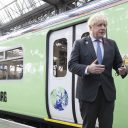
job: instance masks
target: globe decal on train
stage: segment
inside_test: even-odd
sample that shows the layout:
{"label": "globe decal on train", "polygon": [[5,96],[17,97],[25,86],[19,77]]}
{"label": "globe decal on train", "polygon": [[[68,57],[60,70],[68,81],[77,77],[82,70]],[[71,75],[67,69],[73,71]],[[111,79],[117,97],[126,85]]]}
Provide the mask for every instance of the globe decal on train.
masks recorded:
{"label": "globe decal on train", "polygon": [[53,90],[50,95],[51,102],[53,107],[57,110],[59,111],[63,111],[64,109],[68,104],[68,95],[67,91],[63,88],[59,87],[60,88],[54,89]]}

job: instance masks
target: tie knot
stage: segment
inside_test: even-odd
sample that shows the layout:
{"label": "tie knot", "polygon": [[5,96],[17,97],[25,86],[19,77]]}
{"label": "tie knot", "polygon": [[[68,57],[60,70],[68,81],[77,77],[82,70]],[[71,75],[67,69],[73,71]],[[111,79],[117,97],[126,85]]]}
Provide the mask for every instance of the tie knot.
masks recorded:
{"label": "tie knot", "polygon": [[99,43],[102,42],[98,39],[96,39],[95,42]]}

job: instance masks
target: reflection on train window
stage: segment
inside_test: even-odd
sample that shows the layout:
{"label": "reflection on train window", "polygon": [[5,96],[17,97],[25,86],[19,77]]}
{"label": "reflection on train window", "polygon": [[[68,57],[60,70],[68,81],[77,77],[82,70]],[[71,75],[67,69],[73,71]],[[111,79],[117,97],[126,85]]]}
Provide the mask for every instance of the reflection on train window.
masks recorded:
{"label": "reflection on train window", "polygon": [[53,75],[56,77],[64,77],[66,75],[67,69],[67,39],[65,38],[61,38],[63,39],[59,39],[54,42],[53,51]]}
{"label": "reflection on train window", "polygon": [[12,79],[21,79],[23,76],[23,51],[22,47],[15,47],[17,48],[13,48],[7,49],[5,50],[0,52],[0,80],[7,79],[5,80]]}
{"label": "reflection on train window", "polygon": [[89,32],[86,32],[82,34],[81,38],[86,37],[90,36],[89,35]]}
{"label": "reflection on train window", "polygon": [[0,52],[0,60],[3,59],[4,55],[4,52]]}

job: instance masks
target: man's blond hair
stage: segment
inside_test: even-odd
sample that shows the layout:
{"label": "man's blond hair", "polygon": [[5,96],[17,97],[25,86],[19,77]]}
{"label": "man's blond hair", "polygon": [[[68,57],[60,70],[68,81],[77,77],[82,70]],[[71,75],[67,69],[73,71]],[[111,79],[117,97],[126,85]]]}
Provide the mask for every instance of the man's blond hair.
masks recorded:
{"label": "man's blond hair", "polygon": [[106,24],[107,26],[107,17],[104,13],[100,12],[101,13],[97,13],[91,16],[88,21],[88,27],[92,26],[98,23],[98,22],[102,22]]}

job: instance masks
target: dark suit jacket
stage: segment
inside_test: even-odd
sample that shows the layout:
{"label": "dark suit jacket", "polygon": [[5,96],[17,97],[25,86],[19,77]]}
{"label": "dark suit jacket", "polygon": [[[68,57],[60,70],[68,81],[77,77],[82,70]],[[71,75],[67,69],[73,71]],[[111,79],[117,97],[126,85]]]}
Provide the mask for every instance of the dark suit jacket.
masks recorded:
{"label": "dark suit jacket", "polygon": [[114,81],[112,75],[112,68],[116,70],[117,72],[118,68],[122,65],[122,58],[120,54],[117,46],[115,42],[116,41],[110,40],[112,39],[103,38],[104,55],[102,64],[105,65],[105,70],[102,74],[98,75],[94,74],[90,74],[86,75],[85,72],[86,67],[92,63],[97,57],[90,37],[88,37],[75,41],[73,49],[71,53],[70,59],[68,65],[69,71],[71,71],[73,73],[78,75],[77,86],[76,97],[81,100],[92,102],[94,101],[97,95],[98,90],[99,86],[102,86],[105,96],[108,101],[114,101],[116,98],[116,91]]}

